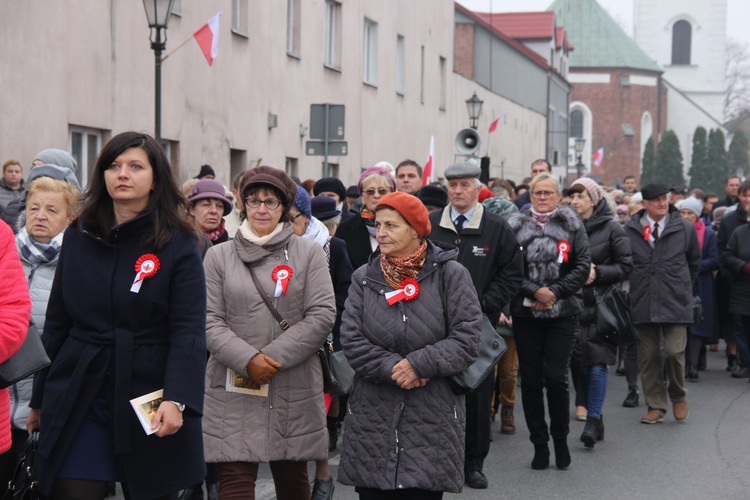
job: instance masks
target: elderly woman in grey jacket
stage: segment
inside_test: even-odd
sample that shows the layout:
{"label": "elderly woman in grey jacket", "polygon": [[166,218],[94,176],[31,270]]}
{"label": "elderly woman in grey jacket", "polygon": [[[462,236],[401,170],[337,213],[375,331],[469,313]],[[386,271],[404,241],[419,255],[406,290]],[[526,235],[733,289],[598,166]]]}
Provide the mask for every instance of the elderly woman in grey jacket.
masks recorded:
{"label": "elderly woman in grey jacket", "polygon": [[[466,369],[477,356],[481,325],[481,308],[468,271],[456,261],[457,249],[445,250],[424,238],[431,231],[427,211],[417,197],[396,191],[384,196],[377,205],[375,215],[376,236],[381,253],[354,273],[342,321],[341,336],[344,352],[356,374],[353,388],[348,402],[339,477],[339,482],[355,486],[361,500],[389,499],[398,491],[398,498],[431,500],[442,498],[443,492],[460,492],[463,484],[465,417],[464,395],[453,394],[446,377]],[[447,311],[443,314],[440,285],[442,281],[447,292]]]}
{"label": "elderly woman in grey jacket", "polygon": [[[206,376],[206,396],[203,425],[206,461],[219,463],[219,498],[254,499],[259,462],[270,462],[278,500],[297,500],[311,498],[306,462],[327,457],[327,438],[321,364],[315,353],[331,330],[336,314],[334,294],[324,253],[315,242],[297,237],[287,217],[298,186],[282,171],[271,167],[262,166],[247,171],[241,180],[240,191],[247,216],[231,242],[212,247],[205,256],[207,295],[207,346],[210,353]],[[260,295],[267,296],[284,321],[278,322]]]}

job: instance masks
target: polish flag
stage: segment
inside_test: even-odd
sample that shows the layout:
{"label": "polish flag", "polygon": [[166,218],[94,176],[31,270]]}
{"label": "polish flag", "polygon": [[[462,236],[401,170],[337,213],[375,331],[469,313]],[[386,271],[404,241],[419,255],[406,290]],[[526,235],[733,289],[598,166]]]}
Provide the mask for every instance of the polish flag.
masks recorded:
{"label": "polish flag", "polygon": [[506,112],[504,112],[497,116],[497,118],[490,124],[488,132],[492,133],[496,130],[498,125],[501,118],[506,115]]}
{"label": "polish flag", "polygon": [[423,169],[422,181],[421,185],[424,186],[433,182],[434,178],[434,136],[431,136],[430,148],[429,155],[428,159]]}
{"label": "polish flag", "polygon": [[604,148],[602,147],[597,150],[592,156],[593,161],[593,165],[598,169],[601,169],[604,153]]}
{"label": "polish flag", "polygon": [[219,24],[219,19],[222,13],[221,11],[214,16],[204,25],[199,29],[193,35],[196,40],[210,67],[213,61],[218,56]]}

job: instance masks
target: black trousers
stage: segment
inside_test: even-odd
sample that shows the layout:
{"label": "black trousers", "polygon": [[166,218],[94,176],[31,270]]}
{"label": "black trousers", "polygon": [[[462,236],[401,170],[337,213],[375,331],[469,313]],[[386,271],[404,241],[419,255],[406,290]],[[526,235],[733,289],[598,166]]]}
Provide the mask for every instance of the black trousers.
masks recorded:
{"label": "black trousers", "polygon": [[443,496],[443,492],[438,492],[419,489],[389,490],[380,490],[369,488],[359,487],[354,490],[359,494],[360,500],[441,500]]}
{"label": "black trousers", "polygon": [[487,377],[476,390],[466,394],[466,426],[465,449],[465,471],[471,471],[475,470],[482,471],[484,460],[488,454],[490,446],[491,420],[491,407],[494,388],[494,377]]}
{"label": "black trousers", "polygon": [[[523,408],[532,443],[537,444],[547,443],[551,434],[553,439],[566,438],[569,431],[569,408],[568,371],[573,344],[578,332],[578,317],[574,316],[562,318],[546,319],[529,318],[514,316],[513,320],[520,370]],[[545,418],[544,391],[546,387],[550,419],[549,431]]]}

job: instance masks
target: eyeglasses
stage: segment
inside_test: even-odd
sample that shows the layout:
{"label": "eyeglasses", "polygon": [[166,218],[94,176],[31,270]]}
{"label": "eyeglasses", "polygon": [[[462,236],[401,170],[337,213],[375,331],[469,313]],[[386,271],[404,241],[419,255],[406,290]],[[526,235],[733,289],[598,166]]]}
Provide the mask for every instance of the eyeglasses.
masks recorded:
{"label": "eyeglasses", "polygon": [[298,218],[306,214],[303,213],[301,212],[295,215],[290,217],[290,220],[293,222]]}
{"label": "eyeglasses", "polygon": [[535,191],[531,193],[533,197],[538,198],[549,198],[553,196],[558,193],[551,191]]}
{"label": "eyeglasses", "polygon": [[277,209],[281,205],[281,201],[273,198],[269,198],[264,200],[261,200],[257,198],[246,198],[244,203],[248,206],[252,208],[259,208],[261,204],[265,205],[267,209],[272,210]]}
{"label": "eyeglasses", "polygon": [[375,189],[370,189],[363,191],[363,194],[365,194],[369,196],[373,196],[377,193],[376,192],[382,196],[388,194],[392,191],[391,190],[386,188],[378,188],[377,190]]}

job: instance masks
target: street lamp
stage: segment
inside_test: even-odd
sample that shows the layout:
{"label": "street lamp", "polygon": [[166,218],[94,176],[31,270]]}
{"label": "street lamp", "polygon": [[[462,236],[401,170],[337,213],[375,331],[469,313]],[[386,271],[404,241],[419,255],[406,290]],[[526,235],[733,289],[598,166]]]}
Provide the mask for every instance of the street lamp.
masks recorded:
{"label": "street lamp", "polygon": [[[161,58],[162,52],[166,47],[166,30],[169,19],[170,18],[175,0],[143,0],[143,3],[150,29],[150,35],[151,47],[154,51],[155,57],[155,127],[154,134],[157,141],[161,139]],[[164,37],[162,40],[162,30],[164,30]]]}
{"label": "street lamp", "polygon": [[476,130],[479,115],[480,115],[483,102],[482,100],[478,98],[476,92],[474,92],[473,96],[465,101],[466,103],[469,116],[470,120],[470,127]]}
{"label": "street lamp", "polygon": [[574,148],[576,153],[577,159],[576,167],[577,173],[577,178],[580,178],[583,165],[582,162],[582,153],[586,143],[586,139],[581,137],[577,137],[574,141]]}

